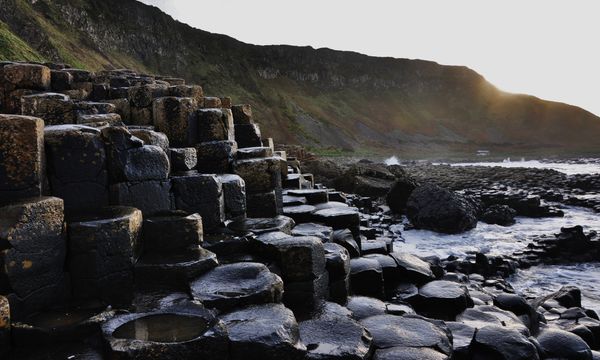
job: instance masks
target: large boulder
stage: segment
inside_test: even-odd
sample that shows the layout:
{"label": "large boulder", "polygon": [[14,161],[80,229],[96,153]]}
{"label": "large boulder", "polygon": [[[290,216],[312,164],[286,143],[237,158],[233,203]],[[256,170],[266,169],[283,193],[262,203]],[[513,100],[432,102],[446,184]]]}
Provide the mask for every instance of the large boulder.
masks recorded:
{"label": "large boulder", "polygon": [[418,187],[414,190],[407,201],[406,212],[409,219],[415,227],[445,233],[460,233],[475,227],[477,223],[477,218],[478,208],[473,200],[436,185],[431,184],[427,184]]}
{"label": "large boulder", "polygon": [[[395,181],[387,194],[386,199],[388,205],[391,211],[395,213],[402,213],[405,211],[408,199],[418,184],[411,176],[402,171],[398,173]],[[397,176],[401,174],[403,176]]]}

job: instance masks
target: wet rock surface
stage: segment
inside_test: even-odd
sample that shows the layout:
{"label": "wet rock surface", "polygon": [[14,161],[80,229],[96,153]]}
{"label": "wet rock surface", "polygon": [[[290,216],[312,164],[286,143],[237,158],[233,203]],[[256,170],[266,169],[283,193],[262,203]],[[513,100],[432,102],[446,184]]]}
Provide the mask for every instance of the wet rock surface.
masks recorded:
{"label": "wet rock surface", "polygon": [[230,98],[205,95],[201,85],[186,85],[184,79],[135,73],[129,70],[105,70],[95,73],[62,65],[1,62],[0,67],[0,113],[0,141],[0,358],[178,359],[588,359],[599,357],[600,321],[595,311],[583,308],[585,292],[571,286],[535,299],[517,295],[506,277],[527,266],[599,259],[598,235],[579,226],[564,227],[559,232],[523,240],[525,250],[503,255],[482,251],[447,257],[418,257],[397,246],[407,229],[418,228],[453,234],[470,230],[480,221],[510,227],[517,217],[563,217],[562,204],[600,210],[600,202],[592,195],[600,192],[600,182],[595,175],[567,176],[550,170],[465,168],[417,163],[387,166],[365,160],[349,164],[315,157],[297,146],[275,146],[273,139],[263,137],[249,104],[233,104]]}

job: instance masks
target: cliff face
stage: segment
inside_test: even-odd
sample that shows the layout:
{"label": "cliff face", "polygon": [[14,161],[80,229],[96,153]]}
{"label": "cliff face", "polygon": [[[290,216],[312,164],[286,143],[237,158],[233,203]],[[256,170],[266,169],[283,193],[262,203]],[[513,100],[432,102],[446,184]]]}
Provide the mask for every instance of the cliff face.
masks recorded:
{"label": "cliff face", "polygon": [[477,73],[465,67],[444,66],[428,61],[370,57],[355,53],[305,47],[249,45],[228,37],[195,29],[176,21],[156,8],[131,0],[0,0],[0,42],[5,28],[7,49],[0,50],[0,60],[19,57],[67,62],[72,65],[93,69],[129,67],[141,71],[176,75],[203,85],[206,93],[214,95],[231,94],[238,103],[245,102],[253,104],[265,133],[281,142],[299,143],[322,148],[330,146],[358,151],[369,149],[392,152],[400,150],[430,152],[447,150],[470,151],[478,148],[507,149],[547,149],[548,153],[591,151],[600,149],[600,118],[575,106],[541,100],[534,97],[502,93]]}

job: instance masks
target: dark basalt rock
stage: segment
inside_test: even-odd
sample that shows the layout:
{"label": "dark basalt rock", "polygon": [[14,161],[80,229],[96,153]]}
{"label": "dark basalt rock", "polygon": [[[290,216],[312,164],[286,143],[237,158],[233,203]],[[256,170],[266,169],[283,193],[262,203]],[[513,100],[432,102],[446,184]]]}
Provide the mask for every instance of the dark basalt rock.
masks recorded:
{"label": "dark basalt rock", "polygon": [[562,330],[554,329],[545,329],[536,337],[538,350],[541,358],[544,359],[592,359],[592,354],[590,349],[583,339],[576,335]]}
{"label": "dark basalt rock", "polygon": [[516,211],[508,206],[496,204],[486,208],[481,216],[481,220],[489,224],[495,224],[505,226],[513,225],[515,222]]}
{"label": "dark basalt rock", "polygon": [[322,276],[325,272],[326,259],[323,245],[319,238],[313,237],[290,237],[280,240],[274,244],[277,252],[277,258],[284,282],[299,282],[312,280]]}
{"label": "dark basalt rock", "polygon": [[242,232],[251,232],[258,235],[269,232],[280,231],[290,235],[293,227],[294,227],[295,223],[291,218],[284,216],[278,216],[273,218],[251,218],[236,220],[230,223],[227,227],[235,231]]}
{"label": "dark basalt rock", "polygon": [[257,193],[271,191],[281,184],[280,158],[276,157],[270,157],[268,158],[257,158],[253,159],[237,160],[234,165],[234,172],[245,180],[246,190],[251,193]]}
{"label": "dark basalt rock", "polygon": [[144,220],[143,227],[143,246],[145,251],[166,251],[192,247],[200,245],[203,241],[203,232],[202,219],[199,214],[188,214],[182,211],[172,211],[170,212],[160,213],[154,216],[148,217]]}
{"label": "dark basalt rock", "polygon": [[102,352],[89,345],[83,343],[73,342],[60,342],[43,346],[16,348],[8,355],[8,359],[21,360],[19,359],[36,360],[63,359],[101,360],[104,359]]}
{"label": "dark basalt rock", "polygon": [[232,166],[237,150],[237,144],[233,141],[211,141],[198,144],[195,145],[197,153],[197,170],[202,173],[211,174],[215,174],[230,173],[232,170]]}
{"label": "dark basalt rock", "polygon": [[174,360],[197,359],[216,359],[227,358],[228,349],[227,342],[227,333],[222,324],[208,311],[197,310],[193,312],[177,312],[163,311],[148,313],[135,313],[118,316],[105,323],[102,327],[110,358],[121,359],[170,359]]}
{"label": "dark basalt rock", "polygon": [[297,224],[304,223],[309,223],[312,219],[312,213],[316,210],[314,206],[308,205],[299,205],[295,206],[288,206],[283,208],[283,215],[287,216],[293,219]]}
{"label": "dark basalt rock", "polygon": [[333,228],[319,224],[313,223],[302,223],[304,224],[299,224],[292,229],[292,235],[297,236],[314,236],[318,237],[325,243],[330,242],[332,238],[333,234]]}
{"label": "dark basalt rock", "polygon": [[258,360],[278,360],[283,359],[298,360],[303,359],[306,354],[306,347],[300,340],[298,325],[292,312],[280,304],[269,304],[265,305],[252,306],[232,312],[221,317],[227,331],[229,339],[230,360],[243,360],[247,359]]}
{"label": "dark basalt rock", "polygon": [[332,241],[335,243],[339,244],[345,248],[349,253],[352,258],[359,257],[361,253],[360,252],[360,247],[353,235],[351,231],[347,229],[337,230],[333,232]]}
{"label": "dark basalt rock", "polygon": [[384,294],[383,269],[377,260],[361,257],[350,260],[350,275],[352,290],[354,294],[360,295],[371,296],[379,298],[383,298]]}
{"label": "dark basalt rock", "polygon": [[396,177],[384,166],[379,164],[363,163],[359,162],[350,166],[343,174],[334,180],[334,187],[338,190],[350,193],[353,193],[368,197],[381,197],[387,194]]}
{"label": "dark basalt rock", "polygon": [[348,251],[342,246],[338,244],[332,243],[327,243],[323,245],[326,262],[326,268],[329,274],[330,281],[335,281],[339,280],[344,279],[349,275],[350,271],[350,257]]}
{"label": "dark basalt rock", "polygon": [[329,280],[328,273],[324,272],[316,278],[309,280],[293,282],[285,282],[283,302],[288,307],[293,310],[295,314],[303,319],[310,317],[312,313],[322,306],[323,302],[327,300],[329,295]]}
{"label": "dark basalt rock", "polygon": [[396,347],[390,347],[392,348],[376,350],[373,360],[447,360],[451,358],[448,355],[440,352],[433,349],[427,348],[418,348]]}
{"label": "dark basalt rock", "polygon": [[493,304],[501,309],[509,311],[513,313],[518,316],[523,315],[529,315],[533,313],[533,309],[529,303],[523,297],[513,294],[500,294],[494,297]]}
{"label": "dark basalt rock", "polygon": [[488,325],[495,325],[513,329],[517,331],[524,336],[528,337],[530,333],[528,329],[518,317],[512,313],[489,305],[480,305],[467,309],[456,317],[456,321],[463,323],[478,329]]}
{"label": "dark basalt rock", "polygon": [[396,252],[390,254],[394,259],[398,265],[398,277],[403,279],[404,281],[419,284],[425,283],[434,279],[435,278],[431,268],[430,264],[411,254]]}
{"label": "dark basalt rock", "polygon": [[352,317],[357,320],[360,320],[379,315],[383,315],[387,313],[387,309],[386,304],[382,301],[378,299],[369,297],[361,296],[352,296],[348,298],[346,306],[352,313]]}
{"label": "dark basalt rock", "polygon": [[283,292],[283,283],[280,277],[270,272],[265,265],[257,263],[235,263],[233,264],[219,266],[197,279],[190,284],[192,295],[208,307],[216,308],[222,311],[230,310],[237,307],[255,304],[260,304],[281,301]]}
{"label": "dark basalt rock", "polygon": [[108,177],[106,159],[105,146],[100,136],[100,131],[89,127],[77,125],[61,125],[59,126],[48,126],[44,130],[48,177],[50,182],[52,193],[65,201],[65,208],[67,212],[71,210],[83,210],[92,207],[108,206]]}
{"label": "dark basalt rock", "polygon": [[273,150],[269,147],[251,147],[249,148],[242,148],[237,151],[237,158],[241,160],[241,159],[262,158],[273,157]]}
{"label": "dark basalt rock", "polygon": [[60,300],[66,295],[64,269],[64,263],[66,255],[66,245],[64,229],[63,201],[59,198],[49,197],[40,197],[36,198],[25,199],[0,208],[0,269],[0,292],[8,297],[10,304],[12,317],[16,320],[29,313]]}
{"label": "dark basalt rock", "polygon": [[42,184],[44,176],[43,164],[44,148],[44,121],[38,118],[13,115],[0,115],[0,134],[2,141],[0,148],[0,204],[27,197],[40,196],[42,192]]}
{"label": "dark basalt rock", "polygon": [[69,258],[67,263],[71,277],[74,297],[82,299],[95,299],[104,300],[106,304],[125,305],[129,304],[133,295],[134,273],[134,266],[140,254],[141,243],[139,238],[142,228],[142,214],[140,210],[129,207],[107,207],[92,212],[82,213],[69,219],[68,227],[69,239]]}
{"label": "dark basalt rock", "polygon": [[110,204],[117,205],[134,207],[140,209],[146,216],[172,210],[173,206],[173,200],[171,190],[171,181],[144,181],[142,182],[132,182],[120,183],[112,185],[109,190]]}
{"label": "dark basalt rock", "polygon": [[325,203],[329,202],[328,194],[326,190],[320,190],[317,189],[313,190],[291,190],[287,192],[288,195],[293,196],[300,197],[304,197],[309,205],[313,205]]}
{"label": "dark basalt rock", "polygon": [[419,296],[416,304],[420,311],[428,316],[441,319],[451,320],[468,307],[474,305],[466,288],[458,283],[442,280],[437,280],[428,283],[419,289]]}
{"label": "dark basalt rock", "polygon": [[70,307],[53,309],[34,314],[23,320],[12,324],[12,342],[16,348],[38,347],[60,342],[77,342],[100,343],[102,339],[101,325],[115,315],[114,311],[104,309],[96,304],[86,304]]}
{"label": "dark basalt rock", "polygon": [[216,255],[210,251],[204,249],[201,247],[197,246],[182,250],[178,249],[169,251],[151,252],[144,254],[138,261],[135,266],[135,282],[138,289],[152,290],[161,289],[168,289],[185,291],[189,281],[203,274],[219,265]]}
{"label": "dark basalt rock", "polygon": [[308,351],[306,359],[323,360],[327,359],[354,360],[362,360],[369,359],[371,354],[371,349],[372,337],[359,323],[345,315],[340,315],[329,312],[314,319],[304,321],[299,323],[300,336]]}
{"label": "dark basalt rock", "polygon": [[174,196],[174,203],[176,208],[190,213],[199,213],[202,217],[204,229],[209,230],[219,227],[225,219],[225,207],[222,184],[218,177],[206,174],[208,175],[182,176],[172,178],[172,184]]}
{"label": "dark basalt rock", "polygon": [[511,359],[520,360],[535,360],[540,358],[535,346],[523,335],[514,329],[492,325],[481,327],[475,334],[470,349],[471,356],[475,359],[492,359],[507,360]]}
{"label": "dark basalt rock", "polygon": [[400,214],[405,211],[408,199],[418,184],[414,179],[404,172],[402,172],[402,176],[396,175],[396,180],[387,194],[386,199],[387,204],[392,212]]}
{"label": "dark basalt rock", "polygon": [[[151,145],[160,147],[168,156],[170,151],[170,146],[168,137],[163,133],[155,131],[150,128],[145,127],[141,126],[128,126],[128,130],[130,131],[132,135],[142,140],[145,145]],[[192,148],[185,148],[188,149],[194,149]]]}
{"label": "dark basalt rock", "polygon": [[222,182],[226,219],[234,219],[246,217],[246,209],[247,205],[246,200],[246,192],[244,180],[239,176],[232,174],[221,174],[216,176]]}
{"label": "dark basalt rock", "polygon": [[358,230],[360,219],[358,211],[352,208],[339,207],[335,207],[317,211],[312,215],[316,222],[324,223],[325,225],[330,226],[335,230],[344,229],[350,229],[355,234],[354,230]]}
{"label": "dark basalt rock", "polygon": [[171,164],[171,169],[173,173],[189,171],[193,169],[197,166],[197,149],[189,147],[191,148],[173,148],[169,149],[170,158]]}
{"label": "dark basalt rock", "polygon": [[391,315],[380,315],[367,318],[360,321],[363,326],[370,332],[373,337],[373,344],[378,349],[386,349],[395,347],[399,347],[413,349],[419,349],[428,348],[449,356],[452,354],[452,342],[451,337],[445,330],[430,322],[416,317],[403,317]]}
{"label": "dark basalt rock", "polygon": [[478,209],[472,200],[435,185],[427,184],[418,187],[413,191],[407,202],[407,207],[406,212],[409,219],[415,227],[445,233],[459,233],[474,228],[477,223],[477,215]]}

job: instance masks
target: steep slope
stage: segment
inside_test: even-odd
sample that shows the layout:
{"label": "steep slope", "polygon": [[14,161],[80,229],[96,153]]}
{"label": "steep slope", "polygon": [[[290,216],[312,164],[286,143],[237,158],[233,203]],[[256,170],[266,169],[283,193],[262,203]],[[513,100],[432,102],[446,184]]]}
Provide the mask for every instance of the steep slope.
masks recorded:
{"label": "steep slope", "polygon": [[[507,94],[499,91],[477,73],[465,67],[444,66],[428,61],[371,57],[355,53],[305,47],[249,45],[228,37],[194,29],[173,19],[156,8],[131,0],[0,0],[0,18],[10,32],[33,51],[47,59],[93,69],[129,67],[138,70],[179,76],[203,85],[209,94],[232,94],[235,102],[247,102],[254,105],[265,132],[280,141],[300,143],[319,148],[331,147],[356,151],[371,150],[393,152],[399,150],[422,152],[469,151],[480,148],[527,151],[533,149],[544,149],[549,153],[592,151],[600,149],[600,118],[579,108],[559,103],[544,101],[531,96]],[[20,54],[2,49],[0,58],[18,59]]]}

